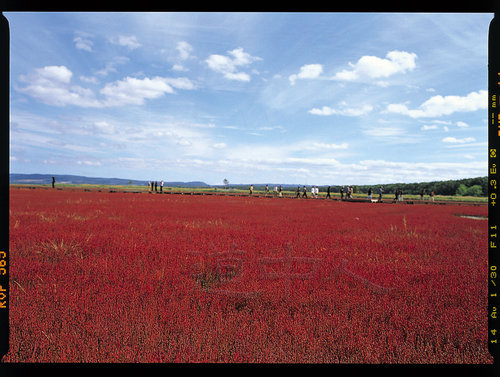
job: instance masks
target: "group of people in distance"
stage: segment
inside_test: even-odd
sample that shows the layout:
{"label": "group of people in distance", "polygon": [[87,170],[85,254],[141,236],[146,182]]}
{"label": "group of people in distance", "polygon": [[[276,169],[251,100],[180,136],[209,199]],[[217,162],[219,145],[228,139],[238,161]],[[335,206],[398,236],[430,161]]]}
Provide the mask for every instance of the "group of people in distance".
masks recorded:
{"label": "group of people in distance", "polygon": [[[341,200],[344,200],[344,191],[345,193],[345,199],[352,199],[353,188],[350,186],[346,186],[345,191],[343,186],[342,188],[341,186],[340,192],[341,196]],[[370,189],[371,191],[371,188]]]}
{"label": "group of people in distance", "polygon": [[[160,182],[156,181],[148,181],[148,192],[158,192],[158,186],[160,194],[163,190],[164,182],[162,179]],[[352,199],[353,190],[352,186],[340,187],[340,200],[347,200]],[[295,198],[308,198],[306,185],[304,185],[301,191],[299,184],[296,190]],[[311,198],[319,198],[319,186],[311,186]],[[283,190],[281,185],[275,185],[273,195],[275,196],[282,197]],[[403,201],[403,191],[398,188],[395,192],[395,201]],[[381,203],[384,190],[382,185],[378,191],[379,195],[377,200]],[[331,198],[331,186],[328,185],[325,198]],[[372,188],[368,188],[367,200],[372,200]],[[266,196],[270,194],[269,185],[266,184],[265,189],[265,194]],[[249,188],[249,194],[252,195],[254,190],[253,183]],[[431,191],[429,200],[434,201],[434,191]],[[425,193],[423,189],[420,194],[420,200],[423,200]],[[52,187],[54,187],[55,180],[53,176]]]}
{"label": "group of people in distance", "polygon": [[[307,189],[305,185],[304,184],[302,191],[302,195],[300,194],[301,190],[300,191],[300,186],[297,186],[296,193],[296,198],[301,198],[299,197],[307,198]],[[316,186],[311,186],[311,197],[316,198],[318,198],[319,190],[320,189]],[[328,195],[326,196],[330,196],[330,185],[328,188]]]}
{"label": "group of people in distance", "polygon": [[[308,198],[306,185],[304,185],[301,191],[299,184],[296,190],[296,198]],[[319,198],[319,186],[311,186],[311,198]],[[273,195],[276,196],[282,197],[283,190],[281,185],[275,185]],[[328,186],[327,191],[326,198],[331,198],[331,186]],[[269,184],[266,184],[265,189],[265,194],[266,196],[270,194]],[[252,195],[254,190],[253,184],[249,186],[249,194]],[[350,186],[348,191],[349,195],[351,199],[352,189]],[[342,199],[343,197],[343,187],[341,191]],[[346,197],[347,200],[347,194]]]}
{"label": "group of people in distance", "polygon": [[[282,192],[283,190],[281,185],[275,185],[273,193],[274,196],[277,196],[282,197]],[[270,191],[269,189],[269,185],[266,184],[265,189],[265,194],[266,196],[269,195]],[[251,185],[250,190],[250,194],[254,193],[253,192],[253,185]]]}
{"label": "group of people in distance", "polygon": [[[158,192],[158,182],[156,181],[148,181],[148,192],[152,192],[153,191]],[[163,190],[164,182],[162,179],[159,184],[160,189],[159,192],[162,192]]]}
{"label": "group of people in distance", "polygon": [[[348,200],[353,199],[353,186],[342,186],[340,189],[340,200]],[[300,184],[295,191],[295,198],[308,198],[306,185],[304,185],[301,190]],[[319,186],[311,186],[311,198],[319,198]],[[398,188],[395,192],[395,201],[403,201],[403,191]],[[274,196],[282,197],[282,186],[275,185],[274,190]],[[378,202],[382,202],[384,190],[382,186],[378,190]],[[367,200],[373,201],[373,191],[371,187],[369,187],[367,195]],[[331,198],[331,186],[328,185],[325,198]],[[265,189],[265,194],[266,196],[270,194],[269,185],[266,184]],[[420,194],[420,200],[424,200],[424,195],[425,193],[423,189]],[[430,196],[430,200],[434,202],[434,191],[431,191]],[[253,185],[251,185],[249,189],[249,194],[252,195],[254,190]]]}
{"label": "group of people in distance", "polygon": [[[164,182],[162,179],[158,185],[158,181],[148,181],[148,192],[158,192],[158,186],[160,194],[163,190]],[[345,188],[341,186],[340,193],[341,200],[345,200],[352,199],[353,188],[350,186],[346,186]],[[296,190],[296,198],[308,198],[306,186],[304,184],[301,195],[300,184]],[[403,192],[399,187],[395,192],[395,201],[403,201]],[[319,190],[318,186],[311,186],[311,196],[314,198],[318,198]],[[275,185],[274,190],[274,195],[277,196],[282,197],[282,186]],[[382,185],[379,189],[379,194],[378,201],[381,202],[384,191]],[[368,190],[367,200],[372,200],[372,189],[371,186]],[[327,193],[325,198],[331,198],[331,186],[327,186]],[[435,192],[431,191],[429,195],[431,201],[434,201]],[[265,196],[269,195],[269,185],[266,184],[265,189]],[[425,190],[422,190],[420,194],[420,200],[424,200]],[[253,185],[251,185],[249,189],[249,194],[253,195]],[[55,188],[55,177],[52,177],[52,188]]]}
{"label": "group of people in distance", "polygon": [[[435,197],[434,191],[430,191],[432,192],[429,194],[431,202],[432,201],[434,201],[434,195]],[[420,200],[424,200],[425,191],[423,189],[420,194]]]}

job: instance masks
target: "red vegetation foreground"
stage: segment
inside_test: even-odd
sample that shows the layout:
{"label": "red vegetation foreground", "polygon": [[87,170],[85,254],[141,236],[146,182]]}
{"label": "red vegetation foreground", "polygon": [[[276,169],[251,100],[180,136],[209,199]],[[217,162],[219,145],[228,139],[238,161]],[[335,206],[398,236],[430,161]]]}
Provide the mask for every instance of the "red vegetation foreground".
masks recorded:
{"label": "red vegetation foreground", "polygon": [[487,221],[457,215],[487,216],[487,206],[427,205],[352,203],[315,199],[297,199],[82,192],[35,189],[11,189],[10,220],[10,288],[11,347],[6,362],[207,362],[312,363],[492,363],[487,346]]}

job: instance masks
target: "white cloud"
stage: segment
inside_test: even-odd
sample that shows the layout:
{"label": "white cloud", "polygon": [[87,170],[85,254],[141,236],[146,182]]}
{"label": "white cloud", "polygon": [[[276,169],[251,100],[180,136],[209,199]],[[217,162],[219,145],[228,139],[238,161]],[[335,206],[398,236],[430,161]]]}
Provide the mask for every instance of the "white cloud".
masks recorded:
{"label": "white cloud", "polygon": [[458,121],[457,124],[458,127],[465,128],[466,128],[470,126],[466,123],[461,121]]}
{"label": "white cloud", "polygon": [[214,154],[217,149],[222,150],[226,145],[214,139],[212,131],[216,129],[216,125],[208,124],[195,123],[180,121],[169,117],[165,120],[152,122],[142,121],[139,128],[134,125],[122,125],[117,133],[111,138],[114,142],[129,146],[132,150],[142,152],[155,148],[157,155],[195,156],[198,158],[207,158]]}
{"label": "white cloud", "polygon": [[226,56],[216,54],[212,54],[206,61],[206,62],[211,69],[220,73],[226,74],[235,71],[236,67],[232,59]]}
{"label": "white cloud", "polygon": [[364,130],[363,133],[370,136],[379,137],[387,137],[400,136],[404,134],[404,132],[401,128],[393,127],[376,127],[366,130]]}
{"label": "white cloud", "polygon": [[364,184],[377,184],[401,182],[425,182],[437,180],[457,179],[457,177],[471,177],[484,175],[487,165],[486,161],[456,162],[397,162],[381,160],[363,160],[350,168],[359,170],[364,168],[363,181]]}
{"label": "white cloud", "polygon": [[166,83],[177,89],[190,90],[196,89],[196,85],[190,79],[183,77],[179,77],[181,78],[162,78]]}
{"label": "white cloud", "polygon": [[407,115],[413,118],[428,117],[438,117],[444,115],[449,115],[455,112],[469,112],[487,108],[487,90],[481,90],[477,92],[472,92],[465,96],[444,96],[438,95],[430,98],[420,105],[418,109],[411,110],[404,104],[391,104],[387,106],[387,111],[398,114]]}
{"label": "white cloud", "polygon": [[413,144],[417,143],[422,140],[422,135],[412,133],[408,133],[407,130],[401,127],[393,126],[375,126],[362,130],[362,133],[371,137],[390,144]]}
{"label": "white cloud", "polygon": [[345,143],[340,144],[330,143],[313,142],[308,144],[303,147],[305,149],[317,150],[330,149],[336,150],[341,149],[347,149],[349,144]]}
{"label": "white cloud", "polygon": [[323,108],[314,108],[308,111],[310,114],[328,116],[332,115],[355,116],[361,116],[366,114],[372,111],[373,107],[370,105],[364,105],[360,107],[350,108],[345,107],[340,109],[336,109],[326,106],[321,107]]}
{"label": "white cloud", "polygon": [[439,124],[447,125],[451,125],[453,123],[450,121],[434,120],[433,119],[432,123]]}
{"label": "white cloud", "polygon": [[447,137],[441,140],[446,143],[461,143],[459,144],[474,142],[475,140],[475,138],[471,137],[464,138],[462,139],[458,139],[454,137]]}
{"label": "white cloud", "polygon": [[121,56],[120,56],[113,58],[113,60],[107,63],[106,63],[105,67],[97,71],[96,72],[97,75],[102,76],[106,76],[111,72],[117,72],[116,68],[115,67],[119,64],[124,64],[130,60],[129,58]]}
{"label": "white cloud", "polygon": [[178,57],[172,58],[175,62],[172,67],[172,70],[174,71],[185,72],[190,70],[181,63],[189,59],[193,58],[191,54],[193,50],[193,47],[188,43],[184,41],[181,41],[177,43],[176,49],[178,53]]}
{"label": "white cloud", "polygon": [[64,83],[66,84],[70,82],[72,76],[72,72],[68,68],[64,66],[46,66],[46,67],[35,69],[36,76],[35,78],[38,83],[48,83],[53,82]]}
{"label": "white cloud", "polygon": [[285,159],[284,160],[285,163],[290,163],[297,164],[295,163],[310,165],[317,165],[336,166],[340,165],[339,161],[333,158],[311,158],[293,157],[289,157]]}
{"label": "white cloud", "polygon": [[247,82],[251,80],[250,75],[244,72],[239,71],[240,67],[248,66],[255,61],[262,60],[261,58],[252,56],[244,51],[241,47],[228,52],[230,56],[214,54],[210,55],[205,61],[211,69],[224,75],[224,77],[230,80],[245,81]]}
{"label": "white cloud", "polygon": [[428,130],[438,129],[438,126],[436,125],[423,125],[420,129],[425,131]]}
{"label": "white cloud", "polygon": [[130,77],[108,84],[100,91],[106,97],[105,106],[118,106],[130,104],[138,105],[142,105],[146,99],[155,99],[167,93],[175,93],[174,88],[183,89],[193,89],[194,85],[188,78],[175,78],[175,79],[160,77],[147,78],[141,79]]}
{"label": "white cloud", "polygon": [[155,99],[166,93],[175,93],[175,89],[191,90],[195,88],[195,84],[187,78],[177,78],[157,77],[140,79],[127,76],[125,79],[106,84],[99,92],[106,98],[102,100],[96,99],[92,90],[75,85],[71,85],[72,72],[64,66],[47,66],[42,68],[35,69],[32,74],[20,77],[21,81],[28,84],[24,87],[16,89],[35,98],[48,105],[59,106],[72,105],[82,107],[98,107],[121,106],[131,104],[142,105],[146,99]]}
{"label": "white cloud", "polygon": [[93,84],[98,84],[99,82],[99,80],[95,77],[81,76],[79,77],[82,82]]}
{"label": "white cloud", "polygon": [[95,161],[83,160],[79,160],[78,159],[77,164],[81,165],[92,166],[100,166],[103,164],[99,161]]}
{"label": "white cloud", "polygon": [[[416,66],[415,61],[417,57],[416,53],[411,53],[403,51],[391,51],[386,54],[386,58],[381,58],[374,56],[362,56],[356,64],[349,63],[351,69],[338,72],[332,77],[326,77],[324,78],[342,81],[347,81],[370,80],[390,77],[395,74],[402,73],[414,70]],[[313,79],[320,78],[324,67],[320,64],[309,64],[301,67],[300,72],[289,76],[290,84],[294,85],[297,79]],[[388,87],[389,83],[382,81],[375,82],[375,84]]]}
{"label": "white cloud", "polygon": [[216,128],[216,125],[212,123],[180,123],[184,126],[188,127],[203,128]]}
{"label": "white cloud", "polygon": [[70,85],[72,73],[66,66],[48,66],[35,69],[33,73],[29,75],[20,77],[20,80],[28,85],[17,90],[37,99],[46,104],[57,106],[75,105],[85,107],[99,107],[99,102],[95,99],[91,90],[74,85]]}
{"label": "white cloud", "polygon": [[180,64],[175,64],[172,66],[172,70],[181,72],[186,71],[187,71],[189,70],[182,65]]}
{"label": "white cloud", "polygon": [[116,127],[113,125],[105,121],[99,121],[93,123],[93,128],[96,133],[110,134],[114,134],[116,131]]}
{"label": "white cloud", "polygon": [[452,143],[448,142],[446,146],[447,149],[466,149],[485,150],[487,147],[488,143],[486,142],[470,142],[456,143]]}
{"label": "white cloud", "polygon": [[176,48],[179,53],[179,58],[182,60],[186,60],[191,57],[191,53],[193,50],[192,46],[188,43],[184,41],[181,41],[177,43],[177,47]]}
{"label": "white cloud", "polygon": [[132,50],[137,48],[141,46],[141,45],[138,41],[136,36],[127,36],[121,35],[117,37],[110,38],[111,43],[126,47]]}
{"label": "white cloud", "polygon": [[78,49],[87,51],[92,52],[92,49],[93,43],[91,40],[82,38],[78,36],[73,39],[73,42],[75,42],[75,47]]}
{"label": "white cloud", "polygon": [[245,66],[250,64],[255,61],[259,60],[263,60],[262,59],[258,57],[254,57],[247,53],[243,51],[243,48],[238,48],[231,51],[229,51],[229,54],[233,56],[233,62],[235,66]]}
{"label": "white cloud", "polygon": [[290,75],[289,78],[291,85],[294,85],[296,80],[299,79],[313,79],[319,77],[323,71],[323,68],[321,64],[309,64],[301,67],[299,73]]}
{"label": "white cloud", "polygon": [[[338,144],[326,143],[314,140],[303,140],[303,141],[280,145],[274,144],[243,144],[227,147],[223,157],[228,159],[232,162],[241,162],[255,164],[261,164],[261,166],[269,166],[274,168],[280,166],[284,163],[293,164],[295,167],[297,163],[305,164],[310,163],[315,165],[330,164],[335,161],[331,152],[334,150],[344,150],[348,148],[347,143]],[[307,151],[307,157],[302,156]]]}
{"label": "white cloud", "polygon": [[239,81],[249,82],[251,79],[250,75],[244,72],[237,72],[235,73],[229,72],[224,75],[227,79]]}
{"label": "white cloud", "polygon": [[177,145],[186,146],[190,146],[192,145],[191,141],[190,141],[186,139],[179,139],[176,143]]}
{"label": "white cloud", "polygon": [[398,73],[405,73],[408,71],[412,71],[416,66],[415,61],[417,57],[416,53],[411,53],[403,51],[391,51],[387,53],[386,58],[381,58],[374,56],[362,56],[356,64],[349,63],[352,69],[338,72],[332,79],[343,81],[353,81],[365,79],[370,79],[385,78]]}
{"label": "white cloud", "polygon": [[216,143],[212,145],[214,148],[218,149],[222,149],[227,147],[228,146],[224,143]]}
{"label": "white cloud", "polygon": [[279,130],[283,133],[287,131],[286,130],[283,126],[279,125],[277,126],[263,126],[258,128],[259,131],[272,131]]}

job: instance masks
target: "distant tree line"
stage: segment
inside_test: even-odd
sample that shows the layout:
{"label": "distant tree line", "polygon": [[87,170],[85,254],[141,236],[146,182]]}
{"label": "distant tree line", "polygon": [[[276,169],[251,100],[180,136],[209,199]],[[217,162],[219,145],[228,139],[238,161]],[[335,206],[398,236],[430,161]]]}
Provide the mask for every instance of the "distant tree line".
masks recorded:
{"label": "distant tree line", "polygon": [[[438,181],[415,183],[373,184],[375,185],[352,185],[354,193],[363,194],[367,194],[370,187],[373,195],[378,195],[378,188],[382,186],[384,190],[384,194],[394,194],[396,190],[401,189],[405,195],[419,195],[423,189],[427,197],[433,190],[435,195],[452,196],[456,195],[465,196],[488,196],[488,176],[484,177],[471,178],[456,180]],[[225,178],[223,186],[212,186],[218,187],[247,190],[251,184],[230,184]],[[295,191],[298,184],[282,184],[283,191]],[[339,193],[342,186],[345,188],[348,186],[335,185],[331,185],[331,193]],[[253,184],[254,191],[264,191],[266,184]],[[318,186],[321,192],[326,192],[328,185]],[[275,184],[269,184],[269,189],[272,193]],[[303,184],[299,185],[302,191]],[[306,185],[309,189],[312,185]]]}
{"label": "distant tree line", "polygon": [[[466,179],[428,182],[416,183],[401,183],[389,184],[367,185],[360,185],[354,186],[354,193],[367,193],[370,186],[375,193],[381,185],[383,186],[384,194],[394,194],[396,190],[401,189],[404,194],[419,195],[423,189],[427,196],[432,190],[436,195],[451,196],[455,195],[468,196],[487,196],[488,192],[488,177],[484,177],[470,178]],[[333,190],[338,192],[341,186],[332,186]]]}

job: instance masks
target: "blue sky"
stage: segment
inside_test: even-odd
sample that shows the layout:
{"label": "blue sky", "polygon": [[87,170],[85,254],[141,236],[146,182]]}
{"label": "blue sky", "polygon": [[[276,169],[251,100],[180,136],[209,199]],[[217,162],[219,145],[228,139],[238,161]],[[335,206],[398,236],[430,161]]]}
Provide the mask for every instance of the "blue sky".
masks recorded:
{"label": "blue sky", "polygon": [[492,14],[334,13],[28,13],[6,12],[11,34],[10,169],[12,173],[70,174],[150,180],[183,181],[199,180],[220,185],[225,177],[232,183],[286,183],[316,185],[372,184],[457,179],[487,175],[487,36]]}

